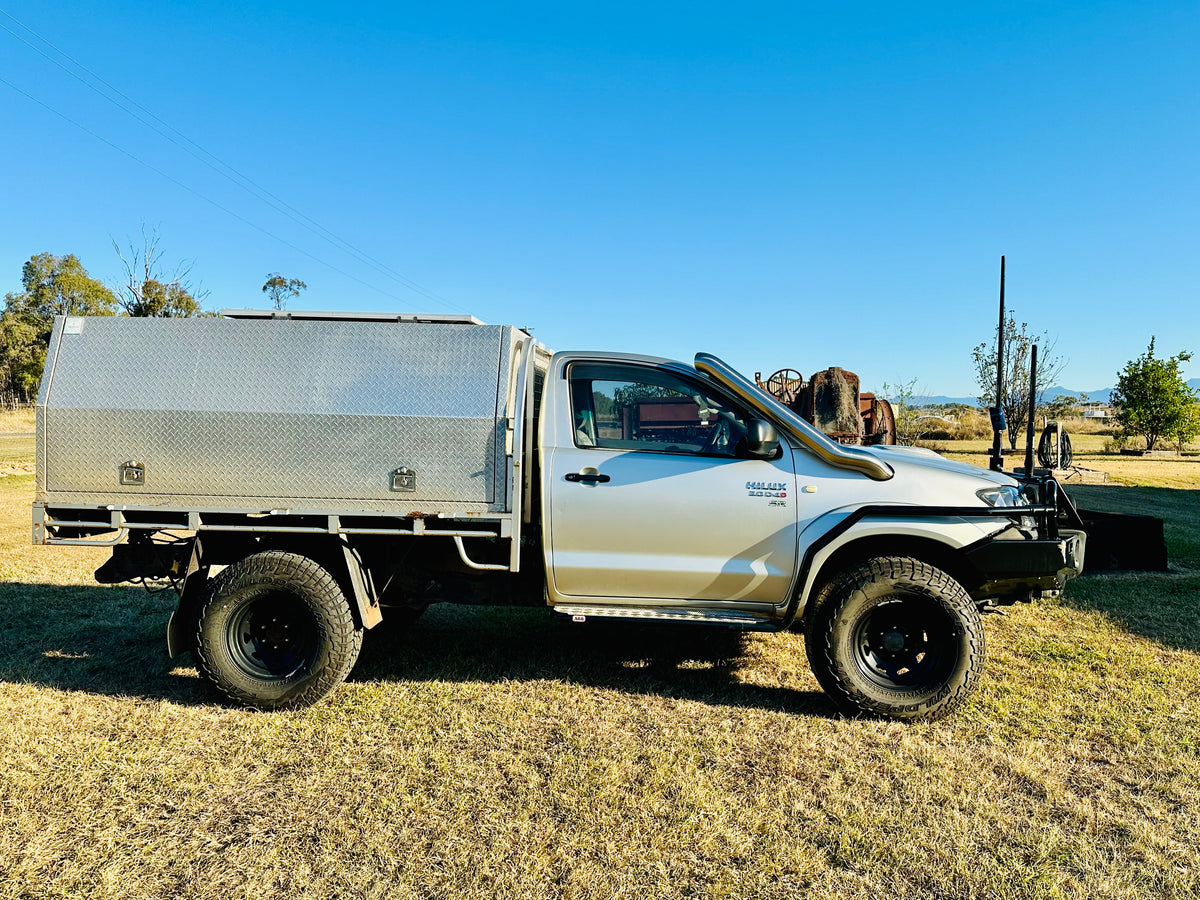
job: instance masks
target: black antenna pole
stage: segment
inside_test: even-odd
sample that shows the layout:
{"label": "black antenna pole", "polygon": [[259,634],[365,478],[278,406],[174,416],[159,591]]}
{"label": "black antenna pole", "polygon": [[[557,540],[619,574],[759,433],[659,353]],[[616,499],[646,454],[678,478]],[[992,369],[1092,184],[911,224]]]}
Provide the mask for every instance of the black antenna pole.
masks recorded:
{"label": "black antenna pole", "polygon": [[993,445],[990,460],[990,470],[1003,471],[1003,456],[1001,434],[1006,428],[1002,407],[1004,352],[1003,346],[1005,323],[1005,256],[1001,255],[1000,286],[999,321],[997,336],[997,372],[995,402],[990,411],[993,430]]}
{"label": "black antenna pole", "polygon": [[1034,444],[1034,436],[1035,413],[1037,402],[1037,345],[1033,344],[1031,354],[1030,381],[1030,394],[1028,414],[1027,437],[1024,474],[1027,479],[1033,478]]}

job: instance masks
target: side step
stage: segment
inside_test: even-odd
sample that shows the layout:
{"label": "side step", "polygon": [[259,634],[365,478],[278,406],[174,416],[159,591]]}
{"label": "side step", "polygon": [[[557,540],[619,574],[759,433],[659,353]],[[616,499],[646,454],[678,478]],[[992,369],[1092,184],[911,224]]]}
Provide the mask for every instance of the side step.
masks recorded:
{"label": "side step", "polygon": [[590,619],[613,619],[721,625],[743,629],[774,630],[779,626],[768,617],[737,611],[704,610],[672,608],[613,606],[556,605],[553,609],[557,615],[568,618],[575,622],[584,622]]}

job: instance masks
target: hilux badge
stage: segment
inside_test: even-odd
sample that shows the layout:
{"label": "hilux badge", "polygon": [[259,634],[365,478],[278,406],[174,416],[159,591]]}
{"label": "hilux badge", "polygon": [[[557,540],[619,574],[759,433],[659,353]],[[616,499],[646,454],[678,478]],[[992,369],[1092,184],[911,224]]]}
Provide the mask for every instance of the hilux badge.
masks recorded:
{"label": "hilux badge", "polygon": [[786,483],[766,482],[746,482],[746,488],[750,497],[757,497],[787,498]]}

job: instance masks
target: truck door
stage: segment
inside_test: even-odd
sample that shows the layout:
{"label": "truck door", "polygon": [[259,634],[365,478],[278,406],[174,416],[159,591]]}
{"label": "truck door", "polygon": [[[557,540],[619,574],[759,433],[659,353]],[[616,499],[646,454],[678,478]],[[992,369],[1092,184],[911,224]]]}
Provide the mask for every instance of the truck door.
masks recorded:
{"label": "truck door", "polygon": [[583,359],[565,361],[565,389],[556,392],[552,435],[543,434],[544,499],[548,527],[550,584],[556,595],[635,602],[639,600],[689,600],[776,603],[787,593],[796,559],[795,475],[791,449],[784,444],[776,460],[749,459],[743,451],[748,415],[705,383],[650,364]]}

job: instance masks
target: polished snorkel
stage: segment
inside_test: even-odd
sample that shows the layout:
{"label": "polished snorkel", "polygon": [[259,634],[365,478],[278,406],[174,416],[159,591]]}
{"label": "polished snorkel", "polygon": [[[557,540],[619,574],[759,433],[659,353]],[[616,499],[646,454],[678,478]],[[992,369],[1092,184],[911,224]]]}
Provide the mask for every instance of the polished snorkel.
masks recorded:
{"label": "polished snorkel", "polygon": [[891,479],[894,473],[891,467],[874,455],[860,448],[837,444],[778,400],[760,389],[719,358],[707,353],[697,353],[694,362],[697,370],[713,379],[744,402],[764,410],[782,430],[829,465],[862,473],[875,480],[883,481]]}

